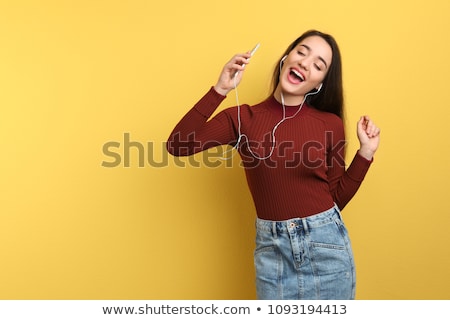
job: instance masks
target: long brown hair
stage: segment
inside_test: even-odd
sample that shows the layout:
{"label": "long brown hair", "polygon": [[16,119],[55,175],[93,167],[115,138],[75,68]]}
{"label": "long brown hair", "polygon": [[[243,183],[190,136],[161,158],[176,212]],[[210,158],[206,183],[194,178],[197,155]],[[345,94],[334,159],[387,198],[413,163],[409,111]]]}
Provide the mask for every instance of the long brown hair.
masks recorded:
{"label": "long brown hair", "polygon": [[[306,103],[307,103],[317,109],[335,114],[344,120],[344,101],[343,92],[342,69],[342,65],[340,51],[336,41],[331,35],[315,30],[309,30],[304,33],[289,45],[289,46],[283,54],[282,57],[289,54],[297,45],[305,39],[312,36],[318,36],[324,39],[330,46],[332,50],[332,61],[326,76],[325,76],[321,90],[317,94],[308,96]],[[278,62],[274,70],[272,81],[272,93],[273,95],[279,83],[280,71],[279,63]]]}

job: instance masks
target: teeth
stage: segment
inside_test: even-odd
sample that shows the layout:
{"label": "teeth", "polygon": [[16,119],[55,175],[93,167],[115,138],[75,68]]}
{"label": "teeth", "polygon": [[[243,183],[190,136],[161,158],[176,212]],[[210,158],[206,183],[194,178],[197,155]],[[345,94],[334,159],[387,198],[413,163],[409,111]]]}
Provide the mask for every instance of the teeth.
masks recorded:
{"label": "teeth", "polygon": [[296,70],[294,69],[292,69],[292,72],[299,78],[303,81],[304,81],[304,79],[303,75]]}

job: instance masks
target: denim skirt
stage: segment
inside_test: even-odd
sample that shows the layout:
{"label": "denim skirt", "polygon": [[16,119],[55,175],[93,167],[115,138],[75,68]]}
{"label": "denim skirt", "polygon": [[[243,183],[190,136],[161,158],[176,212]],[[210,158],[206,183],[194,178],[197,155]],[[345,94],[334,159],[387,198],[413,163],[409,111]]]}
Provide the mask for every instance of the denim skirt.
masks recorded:
{"label": "denim skirt", "polygon": [[334,206],[333,208],[315,215],[304,218],[296,218],[284,221],[270,221],[257,218],[256,225],[256,245],[254,257],[256,276],[256,287],[258,299],[282,300],[294,299],[311,300],[319,299],[324,300],[344,300],[355,299],[355,271],[353,255],[347,230],[343,222],[338,207]]}

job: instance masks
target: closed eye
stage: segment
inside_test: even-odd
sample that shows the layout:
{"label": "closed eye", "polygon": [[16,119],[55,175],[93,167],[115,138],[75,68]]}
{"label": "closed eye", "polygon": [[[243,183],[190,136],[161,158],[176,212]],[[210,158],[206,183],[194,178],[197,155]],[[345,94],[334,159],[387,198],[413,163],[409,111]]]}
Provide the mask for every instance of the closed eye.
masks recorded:
{"label": "closed eye", "polygon": [[[328,69],[328,65],[324,58],[320,56],[316,57],[324,64],[324,68],[327,69]],[[311,52],[311,48],[307,45],[306,44],[302,44],[301,43],[300,48],[308,51],[308,53]],[[306,54],[302,51],[298,50],[297,52],[301,55],[305,56]],[[316,64],[316,69],[321,70],[321,68],[317,65]]]}

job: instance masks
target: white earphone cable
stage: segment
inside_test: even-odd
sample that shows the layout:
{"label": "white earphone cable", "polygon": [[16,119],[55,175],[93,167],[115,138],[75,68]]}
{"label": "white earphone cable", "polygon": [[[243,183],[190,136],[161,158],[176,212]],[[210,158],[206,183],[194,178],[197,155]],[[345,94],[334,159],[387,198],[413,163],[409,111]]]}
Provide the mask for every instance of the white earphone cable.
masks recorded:
{"label": "white earphone cable", "polygon": [[[245,138],[248,150],[252,156],[259,160],[265,160],[271,157],[275,149],[276,141],[275,133],[279,126],[285,121],[294,118],[301,110],[307,97],[310,95],[316,94],[321,90],[322,84],[317,91],[307,93],[304,97],[296,112],[292,116],[286,117],[286,110],[283,92],[281,90],[281,98],[282,110],[283,114],[282,118],[273,128],[271,132],[271,140],[272,144],[268,155],[264,157],[261,157],[253,152],[249,143],[249,139],[246,134],[241,132],[242,123],[241,122],[241,116],[239,98],[237,87],[236,78],[237,74],[235,74],[234,79],[234,87],[236,99],[237,112],[238,130],[238,137],[236,142],[232,149],[225,151],[220,159],[227,160],[233,158],[234,154],[231,155],[231,157],[224,157],[222,156],[238,148],[242,138]],[[281,67],[283,60],[283,58],[280,62],[280,74],[281,72]]]}

